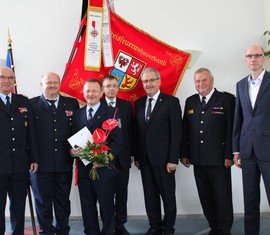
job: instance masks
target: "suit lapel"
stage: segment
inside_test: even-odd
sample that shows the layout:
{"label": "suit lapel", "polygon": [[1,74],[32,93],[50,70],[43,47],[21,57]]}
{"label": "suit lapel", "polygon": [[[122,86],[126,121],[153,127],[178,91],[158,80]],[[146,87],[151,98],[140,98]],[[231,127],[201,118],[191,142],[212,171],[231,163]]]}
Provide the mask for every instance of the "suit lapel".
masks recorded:
{"label": "suit lapel", "polygon": [[160,93],[157,100],[153,110],[152,110],[149,123],[148,126],[151,125],[151,121],[156,117],[158,112],[161,107],[164,100],[164,94],[162,93]]}
{"label": "suit lapel", "polygon": [[47,101],[45,97],[42,95],[41,95],[39,100],[41,108],[45,110],[50,112],[51,110],[50,111],[50,106]]}
{"label": "suit lapel", "polygon": [[204,110],[210,107],[213,102],[217,99],[218,95],[218,93],[216,89],[215,89],[214,93],[212,95],[209,100],[203,108],[203,110]]}
{"label": "suit lapel", "polygon": [[261,85],[259,89],[259,91],[255,102],[254,109],[255,110],[257,106],[259,101],[262,97],[264,93],[268,87],[270,83],[269,73],[266,71],[263,78]]}
{"label": "suit lapel", "polygon": [[[100,106],[96,112],[94,116],[91,120],[92,121],[88,122],[88,126],[89,130],[94,130],[94,127],[99,125],[96,124],[99,123],[101,119],[102,116],[103,118],[105,111],[105,105],[106,105],[108,104],[100,103]],[[86,111],[85,114],[86,116]]]}
{"label": "suit lapel", "polygon": [[4,112],[8,114],[9,114],[7,110],[6,106],[2,99],[0,97],[0,109]]}
{"label": "suit lapel", "polygon": [[250,107],[250,110],[252,110],[252,107],[249,95],[248,77],[248,75],[243,81],[243,82],[239,84],[242,87],[239,87],[239,92],[242,91],[243,91],[243,100],[244,102],[248,102],[248,106]]}

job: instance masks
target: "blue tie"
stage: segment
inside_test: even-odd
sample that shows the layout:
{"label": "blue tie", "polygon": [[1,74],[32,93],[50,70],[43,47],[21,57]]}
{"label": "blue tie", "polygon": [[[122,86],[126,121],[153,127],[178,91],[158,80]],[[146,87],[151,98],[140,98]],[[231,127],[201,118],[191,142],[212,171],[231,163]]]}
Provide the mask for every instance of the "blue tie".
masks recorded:
{"label": "blue tie", "polygon": [[203,96],[201,102],[202,107],[204,107],[206,104],[206,100],[205,102],[206,98],[207,97]]}
{"label": "blue tie", "polygon": [[11,111],[11,107],[10,98],[9,96],[6,96],[6,108],[9,113]]}

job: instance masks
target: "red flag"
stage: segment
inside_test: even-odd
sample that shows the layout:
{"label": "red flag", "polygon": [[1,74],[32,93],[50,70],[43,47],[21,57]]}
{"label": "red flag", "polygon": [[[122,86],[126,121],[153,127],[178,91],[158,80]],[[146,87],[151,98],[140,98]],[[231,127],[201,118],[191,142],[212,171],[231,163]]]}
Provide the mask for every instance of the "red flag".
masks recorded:
{"label": "red flag", "polygon": [[95,78],[102,79],[103,75],[111,74],[117,77],[119,89],[118,97],[128,100],[133,101],[145,94],[141,82],[139,78],[143,68],[151,66],[159,70],[161,77],[161,91],[172,95],[176,93],[182,77],[190,59],[190,54],[170,46],[156,39],[150,35],[127,22],[115,13],[110,12],[112,38],[112,42],[114,57],[114,67],[106,70],[102,64],[101,68],[99,72],[93,71],[88,71],[84,70],[85,31],[80,42],[76,42],[77,49],[72,61],[68,66],[61,82],[61,92],[74,97],[84,102],[85,102],[82,92],[83,85],[86,80],[90,78]]}

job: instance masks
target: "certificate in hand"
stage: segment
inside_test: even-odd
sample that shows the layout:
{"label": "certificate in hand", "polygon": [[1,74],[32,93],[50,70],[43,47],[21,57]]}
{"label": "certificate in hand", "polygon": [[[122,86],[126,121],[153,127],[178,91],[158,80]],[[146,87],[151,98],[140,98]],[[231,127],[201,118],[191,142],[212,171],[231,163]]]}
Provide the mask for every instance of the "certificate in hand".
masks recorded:
{"label": "certificate in hand", "polygon": [[86,126],[83,128],[75,134],[68,139],[68,141],[73,148],[79,147],[81,148],[85,148],[86,146],[87,141],[93,142],[92,135],[91,133]]}

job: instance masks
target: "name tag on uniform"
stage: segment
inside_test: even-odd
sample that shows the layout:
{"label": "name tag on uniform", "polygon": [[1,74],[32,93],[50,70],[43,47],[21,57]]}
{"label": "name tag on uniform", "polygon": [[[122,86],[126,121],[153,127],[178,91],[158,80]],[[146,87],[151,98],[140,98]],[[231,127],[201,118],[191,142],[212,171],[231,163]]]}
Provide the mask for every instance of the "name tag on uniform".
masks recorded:
{"label": "name tag on uniform", "polygon": [[193,109],[189,109],[188,111],[187,109],[187,114],[189,114],[189,115],[194,113],[194,110]]}
{"label": "name tag on uniform", "polygon": [[215,114],[224,114],[224,108],[222,107],[212,107],[212,112],[210,113]]}

